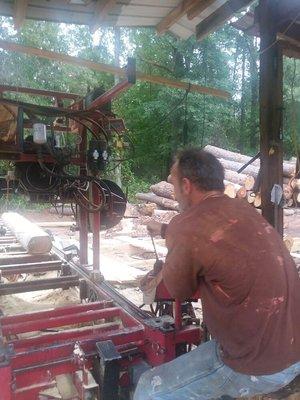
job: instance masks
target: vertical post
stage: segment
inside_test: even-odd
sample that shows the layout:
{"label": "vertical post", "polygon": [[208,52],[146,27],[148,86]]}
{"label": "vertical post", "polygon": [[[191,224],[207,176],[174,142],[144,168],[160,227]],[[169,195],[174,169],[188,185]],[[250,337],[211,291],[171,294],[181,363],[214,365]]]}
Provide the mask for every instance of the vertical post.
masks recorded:
{"label": "vertical post", "polygon": [[[114,52],[115,64],[116,66],[120,66],[120,56],[121,42],[120,31],[120,27],[114,27]],[[116,165],[114,171],[114,177],[115,181],[119,187],[122,187],[122,177],[121,179],[122,174],[121,169],[121,165]],[[117,75],[114,76],[114,81],[115,85],[119,83],[121,78]],[[122,158],[119,156],[118,154],[118,158]],[[117,148],[116,151],[118,151]]]}
{"label": "vertical post", "polygon": [[271,201],[271,190],[275,184],[283,185],[283,169],[282,165],[283,161],[282,136],[282,119],[283,97],[282,91],[283,81],[283,61],[282,52],[276,39],[277,31],[278,9],[278,1],[270,0],[260,0],[259,7],[260,45],[260,144],[262,183],[261,186],[262,208],[262,214],[270,224],[275,225],[275,220],[279,221],[277,228],[279,234],[283,235],[283,211],[281,207],[275,208]]}
{"label": "vertical post", "polygon": [[[100,269],[100,211],[98,212],[93,213],[93,271],[99,271]],[[92,196],[93,202],[95,205],[99,205],[101,201],[99,190],[97,187],[95,183],[93,183],[92,186]]]}
{"label": "vertical post", "polygon": [[[88,212],[83,207],[79,207],[79,236],[80,258],[80,265],[88,265]],[[86,165],[83,164],[86,162],[87,142],[87,135],[86,128],[80,125],[79,129],[79,133],[81,137],[80,150],[82,164],[80,167],[80,175],[84,176],[87,174]]]}
{"label": "vertical post", "polygon": [[175,317],[174,315],[175,322],[175,326],[176,330],[180,330],[182,327],[182,314],[181,301],[177,299],[175,299],[175,312],[174,310]]}

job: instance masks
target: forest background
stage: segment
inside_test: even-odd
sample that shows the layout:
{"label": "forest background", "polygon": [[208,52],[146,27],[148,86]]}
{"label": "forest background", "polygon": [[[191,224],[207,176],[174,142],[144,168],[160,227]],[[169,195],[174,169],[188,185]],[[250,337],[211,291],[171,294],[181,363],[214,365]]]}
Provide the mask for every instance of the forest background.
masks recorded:
{"label": "forest background", "polygon": [[[250,155],[256,154],[259,149],[258,87],[259,83],[259,43],[257,39],[246,35],[229,24],[198,43],[193,36],[187,40],[181,40],[169,34],[159,36],[150,29],[101,28],[93,36],[88,27],[83,26],[27,21],[19,32],[14,30],[12,18],[0,18],[0,38],[21,44],[64,53],[95,61],[124,66],[128,56],[135,56],[138,70],[147,74],[160,75],[229,91],[232,97],[227,101],[210,96],[187,92],[159,85],[139,81],[112,103],[114,112],[125,121],[134,149],[127,161],[123,163],[121,170],[123,188],[128,188],[131,196],[137,191],[147,190],[149,185],[166,178],[173,156],[178,149],[187,146],[202,146],[211,144]],[[109,89],[115,84],[114,76],[31,56],[0,50],[0,84],[15,85],[83,94],[99,86]],[[284,153],[286,158],[297,155],[300,127],[300,60],[284,58],[284,114],[283,123]],[[13,94],[9,97],[32,101],[30,96]],[[46,99],[38,98],[37,103],[48,104]]]}

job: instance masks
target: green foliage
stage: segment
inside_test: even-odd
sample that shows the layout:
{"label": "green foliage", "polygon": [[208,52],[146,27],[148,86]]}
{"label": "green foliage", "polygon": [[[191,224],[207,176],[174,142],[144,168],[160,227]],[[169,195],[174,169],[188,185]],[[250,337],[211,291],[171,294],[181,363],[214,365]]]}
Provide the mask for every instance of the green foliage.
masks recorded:
{"label": "green foliage", "polygon": [[26,196],[18,194],[10,194],[7,200],[5,193],[0,199],[0,213],[8,211],[12,211],[16,212],[24,210],[41,210],[48,206],[47,205],[38,203],[32,203]]}
{"label": "green foliage", "polygon": [[[253,155],[259,150],[258,80],[259,75],[258,54],[259,49],[257,40],[240,32],[229,25],[222,28],[201,42],[197,42],[193,37],[185,41],[168,34],[159,37],[154,31],[147,29],[121,29],[121,42],[120,55],[121,63],[125,65],[127,56],[134,56],[137,61],[137,69],[143,73],[157,75],[227,90],[232,94],[231,99],[227,101],[210,96],[197,94],[139,81],[115,101],[113,105],[115,113],[124,119],[130,136],[135,148],[134,156],[122,166],[123,186],[128,188],[130,197],[137,191],[145,191],[150,183],[167,177],[173,156],[177,150],[185,146],[203,146],[210,143]],[[114,83],[114,76],[104,73],[99,73],[88,69],[30,56],[0,50],[0,83],[72,92],[84,95],[91,89],[101,85],[108,90]],[[113,29],[102,29],[98,31],[98,39],[92,36],[88,27],[40,22],[27,22],[19,34],[13,30],[11,19],[1,18],[0,38],[17,42],[22,44],[60,52],[104,63],[114,63],[114,44],[115,38]],[[300,62],[287,59],[284,62],[284,93],[285,99],[284,122],[284,134],[285,156],[295,155],[300,127],[299,107],[300,99]],[[40,104],[49,104],[52,99],[38,97],[34,100]],[[29,96],[16,94],[11,97],[29,100]]]}

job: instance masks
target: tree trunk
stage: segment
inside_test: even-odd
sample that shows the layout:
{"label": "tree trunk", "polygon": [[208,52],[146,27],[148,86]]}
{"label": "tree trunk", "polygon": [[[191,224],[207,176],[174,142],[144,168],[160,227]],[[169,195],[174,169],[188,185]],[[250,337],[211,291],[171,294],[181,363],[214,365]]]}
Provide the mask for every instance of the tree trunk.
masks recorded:
{"label": "tree trunk", "polygon": [[155,203],[160,206],[167,209],[171,209],[177,211],[179,211],[179,207],[178,203],[174,200],[173,200],[158,196],[152,193],[137,193],[136,196],[137,199],[150,202]]}
{"label": "tree trunk", "polygon": [[161,196],[170,199],[174,200],[174,187],[172,184],[165,181],[162,181],[152,186],[151,185],[150,189],[152,192],[158,196]]}
{"label": "tree trunk", "polygon": [[[223,166],[225,170],[229,170],[237,172],[243,165],[243,164],[233,161],[225,159],[220,158],[219,160]],[[253,176],[255,179],[257,176],[259,171],[259,167],[253,166],[254,165],[250,165],[246,167],[241,173]]]}
{"label": "tree trunk", "polygon": [[240,185],[245,187],[247,191],[248,190],[252,190],[253,186],[254,186],[255,180],[252,176],[248,176],[244,174],[238,174],[237,172],[229,170],[225,170],[225,179],[229,181]]}

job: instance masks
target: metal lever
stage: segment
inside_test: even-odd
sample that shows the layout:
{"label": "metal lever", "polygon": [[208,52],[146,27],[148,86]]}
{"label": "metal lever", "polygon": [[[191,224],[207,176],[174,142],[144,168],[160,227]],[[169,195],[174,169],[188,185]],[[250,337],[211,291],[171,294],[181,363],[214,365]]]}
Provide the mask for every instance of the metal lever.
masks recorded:
{"label": "metal lever", "polygon": [[159,259],[155,244],[154,239],[151,233],[150,235],[153,246],[156,259],[156,261],[159,261]]}

